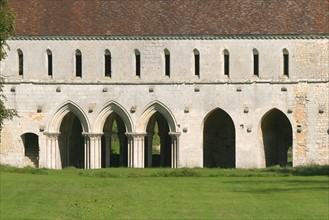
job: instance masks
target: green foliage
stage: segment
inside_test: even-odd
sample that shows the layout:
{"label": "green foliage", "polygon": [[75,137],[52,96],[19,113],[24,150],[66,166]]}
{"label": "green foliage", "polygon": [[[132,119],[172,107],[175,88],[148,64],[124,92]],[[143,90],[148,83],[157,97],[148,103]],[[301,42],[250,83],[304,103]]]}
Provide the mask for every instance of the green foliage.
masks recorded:
{"label": "green foliage", "polygon": [[0,132],[1,132],[4,120],[6,119],[11,120],[14,116],[18,116],[17,113],[18,112],[14,109],[7,109],[4,104],[4,100],[6,100],[6,98],[3,94],[3,79],[0,75]]}
{"label": "green foliage", "polygon": [[[9,37],[14,35],[15,19],[15,14],[10,8],[7,0],[0,0],[0,61],[5,58],[6,54],[5,49],[6,46],[8,48],[6,41]],[[17,112],[15,110],[11,109],[7,109],[4,104],[4,100],[6,100],[6,98],[3,94],[3,79],[1,75],[0,76],[0,132],[1,132],[4,120],[7,119],[11,120],[14,116],[17,116]]]}
{"label": "green foliage", "polygon": [[6,57],[5,47],[9,48],[8,47],[8,44],[7,46],[6,41],[9,37],[14,35],[15,23],[15,14],[10,8],[8,4],[8,0],[0,0],[0,60],[1,60]]}

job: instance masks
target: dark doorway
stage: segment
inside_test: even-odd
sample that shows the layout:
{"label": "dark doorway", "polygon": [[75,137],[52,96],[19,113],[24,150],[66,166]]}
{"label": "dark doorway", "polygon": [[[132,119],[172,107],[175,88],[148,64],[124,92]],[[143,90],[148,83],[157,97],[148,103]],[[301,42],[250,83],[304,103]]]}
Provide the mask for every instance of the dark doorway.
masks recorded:
{"label": "dark doorway", "polygon": [[82,128],[81,123],[78,117],[74,113],[70,112],[63,119],[60,128],[59,144],[62,167],[63,168],[71,166],[78,168],[84,168],[84,138],[82,134]]}
{"label": "dark doorway", "polygon": [[145,162],[144,167],[171,167],[171,138],[169,134],[169,126],[167,121],[161,113],[157,112],[152,115],[149,121],[147,127],[147,135],[145,138]]}
{"label": "dark doorway", "polygon": [[235,168],[235,129],[234,124],[230,116],[224,111],[220,109],[216,109],[206,118],[204,126],[203,137],[203,163],[204,167],[212,167],[231,168]]}
{"label": "dark doorway", "polygon": [[[292,160],[288,158],[290,156],[292,159],[292,127],[288,119],[284,113],[277,109],[273,109],[268,112],[263,118],[261,124],[263,142],[265,154],[266,167],[273,166],[277,165],[282,166],[292,165]],[[291,160],[289,164],[288,159]]]}
{"label": "dark doorway", "polygon": [[38,135],[37,135],[33,133],[26,133],[21,136],[22,137],[23,145],[24,143],[25,156],[29,158],[34,167],[38,167],[39,163],[38,164],[39,158],[39,144]]}
{"label": "dark doorway", "polygon": [[124,122],[120,116],[114,112],[109,115],[104,125],[103,132],[105,133],[102,137],[102,152],[101,150],[102,158],[102,163],[101,161],[102,168],[109,167],[128,167],[128,139],[126,135],[125,136],[126,128]]}

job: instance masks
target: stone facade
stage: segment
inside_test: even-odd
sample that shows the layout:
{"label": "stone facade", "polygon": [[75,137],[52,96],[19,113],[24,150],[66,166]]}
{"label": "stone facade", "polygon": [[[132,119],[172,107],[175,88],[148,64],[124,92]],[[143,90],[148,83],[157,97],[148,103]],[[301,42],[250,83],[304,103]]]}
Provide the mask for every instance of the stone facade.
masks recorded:
{"label": "stone facade", "polygon": [[[179,167],[234,167],[245,168],[287,164],[287,147],[292,146],[293,166],[312,164],[329,164],[329,145],[328,141],[329,127],[329,67],[328,36],[249,36],[236,37],[54,37],[16,37],[8,41],[10,48],[7,58],[0,62],[1,75],[5,77],[4,94],[7,98],[6,106],[17,110],[20,116],[6,122],[1,134],[0,163],[20,166],[33,165],[57,169],[73,164],[70,154],[69,146],[74,145],[74,154],[81,154],[77,167],[92,168],[109,167],[109,136],[111,124],[115,119],[118,125],[122,124],[120,146],[124,147],[125,167],[143,167],[152,166],[152,153],[149,147],[152,142],[155,120],[158,125],[162,148],[167,149],[161,153],[162,166]],[[27,139],[33,140],[37,138],[39,152],[35,163],[26,156]],[[111,78],[104,74],[106,49],[111,53]],[[81,51],[82,67],[82,77],[76,77],[76,50]],[[170,75],[165,75],[165,51],[170,54]],[[284,56],[286,50],[288,54],[289,74],[284,75]],[[136,49],[140,55],[140,76],[136,76]],[[48,75],[48,62],[47,49],[52,55],[52,75]],[[195,75],[195,50],[199,56],[200,66],[199,73]],[[23,55],[23,75],[19,75],[19,50]],[[225,71],[225,50],[229,55],[229,76]],[[259,71],[254,75],[255,55],[257,50]],[[76,134],[76,140],[69,139]],[[67,157],[67,163],[62,159]]]}

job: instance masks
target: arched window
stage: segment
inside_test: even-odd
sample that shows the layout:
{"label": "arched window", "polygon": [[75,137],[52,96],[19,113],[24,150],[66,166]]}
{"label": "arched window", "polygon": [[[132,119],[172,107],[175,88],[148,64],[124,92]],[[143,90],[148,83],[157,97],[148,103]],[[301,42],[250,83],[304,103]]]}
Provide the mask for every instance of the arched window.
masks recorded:
{"label": "arched window", "polygon": [[104,53],[105,61],[105,76],[107,77],[111,77],[112,70],[111,61],[111,54],[109,50],[105,50],[105,55]]}
{"label": "arched window", "polygon": [[76,76],[78,77],[82,77],[82,55],[80,50],[76,50],[75,56],[76,66]]}
{"label": "arched window", "polygon": [[196,49],[193,50],[194,54],[194,65],[195,63],[194,67],[194,71],[196,76],[200,77],[200,54],[198,50]]}
{"label": "arched window", "polygon": [[228,78],[230,73],[229,72],[230,69],[229,66],[230,65],[229,60],[229,52],[226,48],[223,52],[224,58],[224,75],[228,76]]}
{"label": "arched window", "polygon": [[165,75],[170,77],[170,54],[168,50],[166,49],[164,50],[165,60]]}
{"label": "arched window", "polygon": [[253,73],[255,76],[259,76],[259,53],[257,49],[253,49]]}
{"label": "arched window", "polygon": [[18,56],[18,72],[20,76],[23,76],[24,69],[23,66],[24,63],[23,58],[23,53],[21,49],[19,49],[17,50]]}
{"label": "arched window", "polygon": [[284,75],[288,77],[289,77],[289,53],[287,49],[283,49],[283,75]]}
{"label": "arched window", "polygon": [[47,62],[48,72],[48,76],[52,77],[53,73],[53,64],[52,53],[48,48],[47,51]]}
{"label": "arched window", "polygon": [[136,76],[140,77],[141,75],[141,57],[140,53],[136,48],[135,50],[135,70]]}

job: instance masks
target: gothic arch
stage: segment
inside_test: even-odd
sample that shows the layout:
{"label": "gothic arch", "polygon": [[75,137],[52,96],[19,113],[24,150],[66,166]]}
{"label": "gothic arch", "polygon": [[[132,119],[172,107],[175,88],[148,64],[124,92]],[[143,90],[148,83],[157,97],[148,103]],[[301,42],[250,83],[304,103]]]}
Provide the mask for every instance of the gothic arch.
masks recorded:
{"label": "gothic arch", "polygon": [[177,125],[176,120],[174,116],[170,110],[162,103],[157,101],[153,101],[153,102],[146,106],[149,106],[144,110],[142,115],[141,116],[137,127],[137,131],[141,132],[145,132],[146,131],[149,120],[153,115],[153,114],[157,112],[161,113],[167,121],[169,126],[169,131],[172,132],[177,132]]}
{"label": "gothic arch", "polygon": [[236,153],[235,155],[236,147],[236,131],[234,122],[230,115],[224,110],[220,108],[215,108],[206,115],[203,122],[203,132],[203,167],[214,167],[235,168],[235,161]]}
{"label": "gothic arch", "polygon": [[63,103],[56,111],[50,122],[49,127],[49,132],[59,132],[61,124],[62,121],[65,116],[70,112],[74,113],[79,119],[81,123],[82,127],[82,131],[86,133],[90,131],[90,124],[86,115],[81,107],[75,103],[71,101],[66,101],[68,102]]}
{"label": "gothic arch", "polygon": [[266,166],[271,166],[276,165],[285,166],[289,164],[287,150],[288,152],[289,147],[292,147],[292,152],[295,144],[293,130],[293,124],[285,113],[277,108],[272,108],[263,115],[260,121],[259,126],[259,135],[260,144],[264,152],[264,160]]}
{"label": "gothic arch", "polygon": [[94,132],[98,133],[102,133],[103,132],[103,128],[106,120],[111,113],[114,112],[118,114],[124,122],[126,129],[127,132],[132,132],[133,130],[133,124],[131,119],[129,116],[128,112],[120,105],[117,102],[111,101],[106,104],[105,105],[98,115],[93,125]]}

